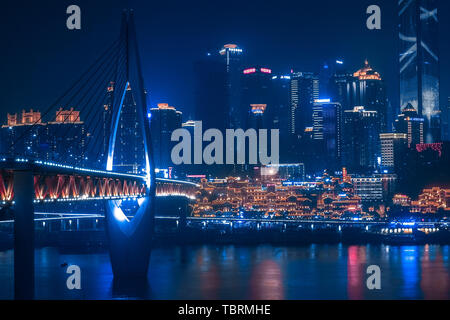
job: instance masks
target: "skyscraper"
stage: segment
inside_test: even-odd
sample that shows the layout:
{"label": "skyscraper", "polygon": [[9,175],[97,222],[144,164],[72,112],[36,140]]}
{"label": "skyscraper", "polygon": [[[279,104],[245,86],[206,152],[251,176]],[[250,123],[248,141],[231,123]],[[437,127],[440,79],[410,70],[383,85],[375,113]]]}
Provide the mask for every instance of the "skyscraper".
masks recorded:
{"label": "skyscraper", "polygon": [[236,116],[240,113],[241,93],[241,78],[243,50],[234,44],[226,44],[218,51],[206,54],[203,58],[194,63],[195,87],[195,118],[202,121],[204,128],[217,128],[223,130],[227,128],[232,128],[240,125]]}
{"label": "skyscraper", "polygon": [[[385,132],[388,125],[387,123],[388,117],[386,95],[384,82],[379,73],[372,69],[367,60],[365,62],[364,67],[360,69],[353,74],[355,78],[356,83],[354,95],[355,95],[354,106],[364,106],[367,111],[377,111],[380,123],[380,131]],[[388,129],[391,130],[392,123],[390,123]]]}
{"label": "skyscraper", "polygon": [[272,84],[271,105],[272,107],[270,111],[269,117],[271,121],[270,128],[275,128],[280,130],[280,142],[287,138],[289,135],[289,130],[288,130],[290,114],[290,83],[291,75],[273,75],[272,78]]}
{"label": "skyscraper", "polygon": [[[131,87],[128,85],[123,101],[122,108],[119,119],[119,124],[116,135],[116,140],[114,156],[114,164],[115,170],[130,173],[139,173],[145,164],[144,151],[144,141],[137,113],[136,104]],[[103,143],[103,153],[107,147],[105,142],[109,140],[105,139],[109,134],[109,125],[108,125],[111,115],[111,109],[112,97],[114,93],[114,83],[111,83],[107,90],[108,92],[108,97],[106,103],[103,107]]]}
{"label": "skyscraper", "polygon": [[402,157],[407,150],[408,143],[407,142],[407,135],[402,133],[380,133],[381,157],[381,164],[384,170],[393,170],[397,173],[397,169],[401,164]]}
{"label": "skyscraper", "polygon": [[195,91],[195,118],[203,122],[203,127],[208,129],[211,128],[225,129],[228,116],[228,111],[227,107],[228,103],[227,86],[226,87],[227,77],[226,68],[222,60],[212,53],[194,63],[194,67],[195,83],[194,81]]}
{"label": "skyscraper", "polygon": [[173,131],[181,127],[182,123],[182,113],[166,103],[159,103],[157,108],[150,109],[150,125],[153,148],[153,156],[156,169],[157,168],[167,168],[173,165],[171,161],[171,151],[174,144],[171,140],[171,136]]}
{"label": "skyscraper", "polygon": [[443,117],[442,128],[442,140],[445,141],[450,141],[450,97],[447,98],[447,103],[445,111],[442,113]]}
{"label": "skyscraper", "polygon": [[353,74],[344,72],[342,73],[335,73],[331,78],[329,83],[329,87],[330,97],[332,101],[339,102],[344,110],[352,110],[355,105],[356,107],[356,98],[355,94],[356,90],[356,80]]}
{"label": "skyscraper", "polygon": [[351,171],[361,172],[372,171],[377,167],[377,158],[379,154],[379,139],[380,129],[378,115],[377,111],[370,111],[366,110],[361,106],[355,108],[352,110],[346,110],[343,114],[343,133],[342,164]]}
{"label": "skyscraper", "polygon": [[271,92],[272,80],[271,69],[264,67],[258,67],[254,66],[243,70],[241,74],[241,106],[239,112],[234,112],[234,121],[238,128],[254,128],[256,118],[260,128],[268,128],[269,122],[268,124],[266,113],[270,112]]}
{"label": "skyscraper", "polygon": [[400,69],[400,105],[402,109],[410,103],[418,112],[419,116],[424,117],[425,121],[425,142],[428,143],[439,141],[441,136],[440,127],[439,88],[439,63],[438,40],[438,21],[437,0],[399,0],[399,29],[400,51],[399,57]]}
{"label": "skyscraper", "polygon": [[313,108],[313,138],[318,144],[318,150],[327,163],[325,164],[330,168],[335,168],[340,167],[342,130],[342,109],[340,104],[332,102],[328,99],[320,100],[321,99],[315,101]]}
{"label": "skyscraper", "polygon": [[408,104],[397,117],[394,124],[396,133],[402,133],[407,135],[407,141],[408,147],[415,147],[416,144],[424,144],[424,119],[421,117],[419,117],[417,111],[413,108],[411,104]]}
{"label": "skyscraper", "polygon": [[225,44],[219,52],[220,56],[224,59],[226,70],[226,84],[227,106],[227,128],[238,128],[235,126],[239,125],[235,122],[235,115],[238,111],[240,106],[240,86],[242,63],[242,58],[243,50],[235,44]]}
{"label": "skyscraper", "polygon": [[290,95],[290,111],[289,132],[292,134],[302,134],[306,127],[312,126],[312,108],[315,100],[319,99],[319,78],[316,74],[309,72],[291,72]]}

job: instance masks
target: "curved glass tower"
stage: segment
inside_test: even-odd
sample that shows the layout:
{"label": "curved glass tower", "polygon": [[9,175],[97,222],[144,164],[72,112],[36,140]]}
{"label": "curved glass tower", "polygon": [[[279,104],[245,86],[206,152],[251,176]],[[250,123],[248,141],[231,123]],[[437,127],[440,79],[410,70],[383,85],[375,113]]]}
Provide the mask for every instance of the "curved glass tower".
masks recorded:
{"label": "curved glass tower", "polygon": [[425,120],[425,130],[424,134],[426,143],[432,143],[440,140],[440,119],[439,96],[439,64],[438,41],[438,17],[437,0],[399,0],[399,29],[400,51],[399,59],[400,73],[400,98],[401,110],[409,104],[411,104]]}

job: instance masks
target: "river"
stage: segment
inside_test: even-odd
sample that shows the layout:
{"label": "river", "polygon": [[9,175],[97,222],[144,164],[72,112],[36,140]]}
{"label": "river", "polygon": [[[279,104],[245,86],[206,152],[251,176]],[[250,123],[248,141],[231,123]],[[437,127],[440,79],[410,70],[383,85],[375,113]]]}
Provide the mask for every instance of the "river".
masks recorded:
{"label": "river", "polygon": [[[148,281],[114,281],[107,251],[80,253],[63,251],[52,247],[35,249],[36,283],[36,299],[43,299],[450,299],[450,246],[434,245],[414,246],[362,245],[346,245],[340,244],[326,245],[312,244],[303,246],[280,246],[262,245],[248,246],[226,245],[171,246],[155,248],[152,253]],[[14,295],[13,270],[13,250],[0,252],[0,299],[12,299]],[[67,273],[65,263],[78,265],[81,269],[81,290],[69,290],[66,285]],[[366,273],[368,265],[378,265],[381,270],[381,290],[367,290],[366,279],[370,276]]]}

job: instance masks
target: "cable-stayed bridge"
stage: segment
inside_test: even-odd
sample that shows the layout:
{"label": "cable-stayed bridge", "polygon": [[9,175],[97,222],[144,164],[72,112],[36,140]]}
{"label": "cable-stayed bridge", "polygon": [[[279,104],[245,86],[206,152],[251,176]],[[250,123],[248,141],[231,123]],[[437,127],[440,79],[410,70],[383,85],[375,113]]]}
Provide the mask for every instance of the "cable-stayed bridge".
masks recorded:
{"label": "cable-stayed bridge", "polygon": [[[34,210],[37,205],[59,203],[81,203],[89,201],[100,201],[103,206],[113,272],[116,277],[143,277],[147,275],[155,213],[155,204],[157,197],[176,197],[185,199],[187,203],[195,197],[197,185],[189,182],[170,179],[156,179],[153,161],[152,142],[148,116],[147,97],[143,79],[132,11],[124,11],[120,35],[68,89],[41,113],[23,114],[20,123],[16,117],[8,115],[11,132],[6,151],[0,158],[0,204],[10,206],[14,216],[14,234],[15,298],[32,298],[34,294]],[[124,199],[135,201],[135,209],[132,215],[122,207]]]}

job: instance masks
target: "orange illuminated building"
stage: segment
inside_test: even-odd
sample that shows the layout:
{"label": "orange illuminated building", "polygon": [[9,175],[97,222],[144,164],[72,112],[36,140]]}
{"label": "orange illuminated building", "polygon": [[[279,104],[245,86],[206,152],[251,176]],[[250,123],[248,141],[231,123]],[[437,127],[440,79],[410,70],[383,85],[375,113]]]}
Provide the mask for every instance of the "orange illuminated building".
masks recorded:
{"label": "orange illuminated building", "polygon": [[27,113],[24,109],[22,112],[20,120],[17,114],[9,114],[8,112],[7,119],[7,126],[11,127],[15,126],[26,125],[30,125],[41,124],[41,114],[40,112],[36,112],[32,109],[28,112]]}
{"label": "orange illuminated building", "polygon": [[63,110],[61,107],[56,113],[56,118],[55,123],[80,123],[80,112],[78,111],[74,111],[71,107],[70,110]]}
{"label": "orange illuminated building", "polygon": [[369,64],[367,60],[365,60],[365,64],[363,68],[360,69],[353,74],[353,76],[358,78],[360,80],[382,80],[380,74],[372,69]]}

